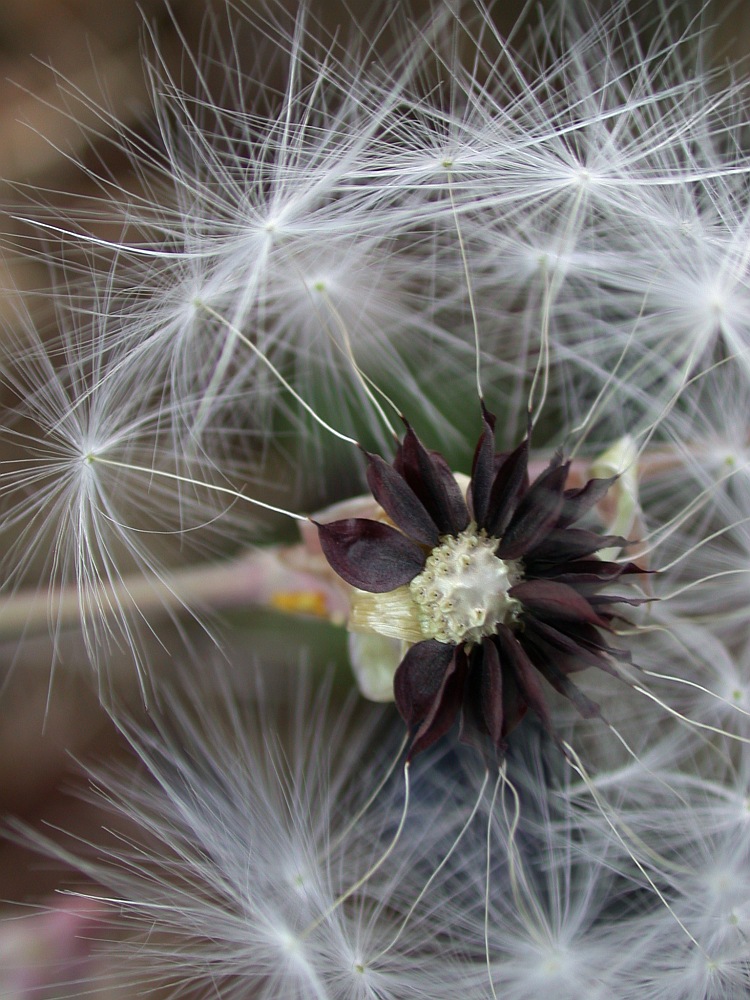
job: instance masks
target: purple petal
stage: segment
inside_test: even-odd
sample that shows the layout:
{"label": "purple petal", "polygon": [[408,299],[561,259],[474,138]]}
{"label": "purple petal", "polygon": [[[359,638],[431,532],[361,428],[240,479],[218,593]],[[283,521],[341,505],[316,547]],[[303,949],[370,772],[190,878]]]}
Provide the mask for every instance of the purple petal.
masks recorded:
{"label": "purple petal", "polygon": [[463,692],[460,717],[459,740],[464,743],[472,746],[482,753],[486,752],[488,731],[483,714],[482,705],[483,701],[482,666],[483,655],[481,646],[473,646],[469,654],[469,664]]}
{"label": "purple petal", "polygon": [[561,622],[583,622],[606,628],[606,622],[597,615],[586,599],[571,587],[563,583],[541,579],[521,582],[509,590],[509,596],[521,602],[525,611],[529,612],[536,618]]}
{"label": "purple petal", "polygon": [[323,524],[315,522],[324,555],[335,572],[349,584],[367,592],[378,593],[388,592],[408,583],[424,568],[425,555],[420,547],[391,526],[367,519],[352,518]]}
{"label": "purple petal", "polygon": [[410,648],[396,672],[394,680],[394,691],[397,708],[411,729],[417,725],[407,759],[411,758],[431,745],[451,728],[461,705],[463,684],[465,676],[466,657],[458,647],[433,640],[426,640]]}
{"label": "purple petal", "polygon": [[498,556],[503,559],[516,559],[538,544],[557,522],[563,502],[563,489],[568,473],[568,464],[560,464],[561,459],[556,458],[548,469],[539,476],[522,499],[501,539],[497,552]]}
{"label": "purple petal", "polygon": [[616,546],[623,547],[627,544],[627,540],[621,536],[613,535],[603,535],[587,530],[571,528],[553,528],[528,554],[527,559],[559,563],[586,557],[591,555],[600,549]]}
{"label": "purple petal", "polygon": [[486,638],[481,647],[475,646],[472,651],[462,701],[460,738],[462,742],[473,746],[487,758],[487,763],[491,764],[487,751],[491,740],[496,752],[494,763],[497,763],[497,755],[504,751],[508,734],[514,730],[526,714],[528,706],[519,689],[515,674],[510,670],[504,669],[500,659],[498,648],[493,638]]}
{"label": "purple petal", "polygon": [[[473,746],[487,757],[489,731],[483,708],[483,679],[480,670],[474,670],[467,679],[464,689],[461,717],[461,728],[459,737],[462,742]],[[507,737],[520,723],[528,710],[528,705],[519,690],[516,678],[512,671],[503,671],[501,665],[502,683],[502,722],[499,738],[494,741],[494,749],[501,754],[506,747]]]}
{"label": "purple petal", "polygon": [[600,705],[591,699],[562,672],[555,667],[549,660],[539,661],[535,660],[537,668],[554,688],[571,702],[582,717],[586,719],[601,717]]}
{"label": "purple petal", "polygon": [[590,624],[585,624],[581,622],[573,622],[563,623],[559,622],[555,625],[559,630],[563,631],[580,646],[595,653],[603,653],[609,657],[615,656],[620,659],[629,661],[631,656],[630,651],[613,648],[601,634],[598,628]]}
{"label": "purple petal", "polygon": [[513,452],[504,457],[496,472],[488,504],[487,514],[484,523],[477,521],[479,527],[484,527],[491,536],[500,536],[506,528],[515,511],[521,496],[528,485],[528,463],[529,441],[527,436]]}
{"label": "purple petal", "polygon": [[428,512],[441,534],[457,534],[466,528],[469,522],[469,513],[460,489],[450,469],[442,456],[424,448],[411,427],[407,426],[407,430],[394,464],[396,470],[401,474]]}
{"label": "purple petal", "polygon": [[659,599],[652,597],[633,598],[624,595],[602,594],[586,594],[584,589],[583,592],[590,604],[595,607],[599,606],[604,607],[610,604],[621,603],[634,607],[639,607]]}
{"label": "purple petal", "polygon": [[397,670],[394,679],[394,691],[396,706],[407,724],[411,727],[421,722],[428,715],[433,704],[440,691],[446,672],[449,668],[454,669],[453,661],[457,646],[430,639],[418,643],[409,648]]}
{"label": "purple petal", "polygon": [[[524,634],[524,643],[531,658],[541,672],[546,676],[552,671],[556,675],[566,676],[583,670],[590,666],[594,666],[625,683],[632,683],[629,679],[610,658],[622,652],[605,646],[600,646],[599,650],[593,649],[589,650],[580,645],[576,645],[571,652],[569,644],[560,641],[561,635],[551,628],[536,623],[533,629],[528,627]],[[627,652],[622,659],[629,659]]]}
{"label": "purple petal", "polygon": [[502,670],[497,645],[489,639],[485,638],[482,644],[483,659],[481,670],[482,686],[481,690],[483,718],[493,744],[498,748],[503,741],[505,719]]}
{"label": "purple petal", "polygon": [[593,666],[622,680],[622,675],[608,657],[611,651],[606,644],[600,643],[598,648],[581,636],[571,635],[537,619],[531,619],[526,622],[523,637],[524,645],[530,644],[544,652],[566,673],[578,671]]}
{"label": "purple petal", "polygon": [[472,468],[472,475],[469,496],[473,518],[480,527],[484,525],[486,519],[495,472],[494,463],[495,458],[494,447],[494,431],[495,417],[486,410],[483,405],[482,410],[484,429],[479,439],[475,452]]}
{"label": "purple petal", "polygon": [[618,477],[614,476],[609,478],[591,479],[582,487],[578,489],[565,491],[563,506],[557,527],[564,528],[578,520],[605,496]]}
{"label": "purple petal", "polygon": [[447,675],[439,698],[436,700],[434,709],[421,725],[415,734],[407,756],[409,760],[429,747],[449,731],[454,723],[462,701],[462,692],[464,681],[464,674],[457,671]]}
{"label": "purple petal", "polygon": [[503,704],[504,718],[502,736],[504,740],[520,723],[528,711],[528,705],[519,689],[515,673],[505,671],[503,679]]}
{"label": "purple petal", "polygon": [[621,564],[597,559],[583,560],[576,560],[556,565],[546,564],[536,560],[532,552],[524,561],[525,568],[527,573],[536,577],[550,578],[575,585],[579,583],[596,583],[599,588],[618,579],[624,574],[640,572],[647,573],[632,563]]}
{"label": "purple petal", "polygon": [[411,538],[432,548],[438,544],[439,536],[436,525],[421,502],[399,472],[379,456],[366,453],[368,463],[367,472],[367,480],[374,498],[402,531]]}
{"label": "purple petal", "polygon": [[518,684],[520,694],[540,720],[548,732],[552,733],[554,730],[538,673],[525,651],[508,627],[502,624],[493,640],[497,645],[501,662],[508,665],[512,670]]}

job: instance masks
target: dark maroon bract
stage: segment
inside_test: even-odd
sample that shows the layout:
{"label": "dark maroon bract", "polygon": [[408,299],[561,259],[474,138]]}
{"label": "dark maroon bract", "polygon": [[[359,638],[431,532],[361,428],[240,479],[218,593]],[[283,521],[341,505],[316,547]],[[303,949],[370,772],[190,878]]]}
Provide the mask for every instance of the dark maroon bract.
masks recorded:
{"label": "dark maroon bract", "polygon": [[598,715],[598,707],[570,679],[570,675],[591,665],[619,676],[617,660],[628,660],[628,654],[607,644],[618,603],[638,604],[640,600],[601,592],[620,576],[644,572],[632,562],[615,562],[597,557],[598,550],[627,545],[626,539],[574,526],[607,493],[615,479],[591,479],[581,488],[565,489],[570,465],[558,454],[532,483],[528,473],[529,443],[528,434],[512,453],[494,452],[494,417],[483,408],[483,430],[476,449],[466,498],[442,455],[426,449],[409,426],[392,465],[376,455],[367,454],[367,479],[373,495],[394,525],[358,517],[317,525],[323,551],[333,570],[367,600],[374,631],[402,638],[409,645],[393,679],[396,704],[412,733],[410,757],[427,748],[450,729],[460,713],[462,740],[504,751],[508,735],[530,708],[554,735],[544,692],[543,680],[569,699],[585,717]]}

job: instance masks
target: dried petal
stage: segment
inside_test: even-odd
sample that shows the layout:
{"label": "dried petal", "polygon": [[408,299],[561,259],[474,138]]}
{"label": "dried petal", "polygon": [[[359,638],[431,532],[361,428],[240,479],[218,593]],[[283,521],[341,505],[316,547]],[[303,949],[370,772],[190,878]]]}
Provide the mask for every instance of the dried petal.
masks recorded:
{"label": "dried petal", "polygon": [[525,611],[530,612],[534,617],[555,622],[584,622],[600,627],[606,627],[606,622],[597,615],[586,599],[571,586],[551,580],[533,580],[520,583],[510,589],[509,596],[521,602]]}
{"label": "dried petal", "polygon": [[531,576],[553,579],[577,586],[586,583],[595,583],[599,589],[626,574],[647,572],[632,563],[616,563],[596,559],[572,561],[565,561],[558,565],[536,561],[531,554],[524,562],[527,572]]}
{"label": "dried petal", "polygon": [[567,632],[531,617],[525,623],[524,646],[534,646],[540,651],[539,655],[542,659],[553,660],[559,666],[563,665],[566,673],[582,670],[590,665],[620,678],[619,673],[608,658],[610,651],[606,644],[600,644],[598,650],[593,648],[579,636],[568,635]]}
{"label": "dried petal", "polygon": [[466,528],[469,522],[469,513],[460,489],[453,474],[442,456],[426,450],[412,429],[408,427],[394,465],[422,503],[436,525],[440,534],[457,534]]}
{"label": "dried petal", "polygon": [[548,469],[539,476],[522,499],[505,532],[498,548],[498,556],[503,559],[515,559],[520,557],[539,543],[557,522],[563,502],[563,489],[568,471],[568,464],[562,464],[560,459],[556,458]]}
{"label": "dried petal", "polygon": [[565,528],[579,519],[593,507],[603,499],[617,479],[617,475],[606,478],[591,479],[582,488],[565,491],[563,507],[557,523],[557,528]]}
{"label": "dried petal", "polygon": [[423,550],[400,532],[388,525],[376,521],[354,518],[317,525],[322,550],[329,563],[336,573],[349,584],[367,592],[381,593],[393,590],[411,581],[424,568],[425,558]]}
{"label": "dried petal", "polygon": [[411,729],[417,726],[409,753],[409,759],[428,747],[443,735],[451,728],[460,707],[465,667],[465,657],[457,647],[434,640],[427,640],[409,648],[395,675],[394,689],[397,708]]}
{"label": "dried petal", "polygon": [[422,503],[401,475],[393,467],[379,456],[367,453],[367,480],[374,497],[380,505],[402,531],[417,542],[433,547],[438,544],[439,538],[437,527]]}
{"label": "dried petal", "polygon": [[587,557],[606,547],[624,547],[628,541],[621,536],[613,535],[603,535],[587,530],[571,528],[562,529],[558,527],[550,531],[526,556],[531,559],[558,563]]}
{"label": "dried petal", "polygon": [[521,695],[540,720],[548,732],[553,732],[552,723],[538,674],[532,662],[521,645],[507,626],[501,625],[494,640],[497,645],[501,663],[509,665],[516,678]]}
{"label": "dried petal", "polygon": [[397,670],[394,680],[395,699],[398,710],[409,726],[416,725],[427,716],[441,686],[444,674],[455,654],[455,646],[432,639],[415,644],[408,650]]}
{"label": "dried petal", "polygon": [[571,702],[582,717],[588,719],[601,717],[600,706],[590,698],[573,682],[563,672],[559,670],[550,661],[542,660],[536,662],[537,668],[554,688]]}
{"label": "dried petal", "polygon": [[463,692],[460,717],[459,740],[464,743],[472,746],[481,752],[485,752],[488,732],[483,713],[483,688],[482,683],[481,660],[483,656],[481,647],[474,647],[468,655],[469,664]]}
{"label": "dried petal", "polygon": [[479,439],[475,452],[472,468],[471,484],[469,496],[473,518],[478,525],[484,525],[489,507],[491,491],[495,473],[494,432],[495,417],[483,407],[483,417],[484,429]]}
{"label": "dried petal", "polygon": [[521,496],[528,485],[528,463],[529,441],[527,436],[512,453],[505,455],[496,471],[490,496],[486,518],[484,522],[477,520],[478,525],[485,528],[491,536],[501,536],[514,514]]}
{"label": "dried petal", "polygon": [[481,669],[481,686],[483,717],[487,730],[494,745],[498,748],[502,742],[505,720],[503,698],[503,684],[502,671],[497,645],[487,637],[482,644],[483,655]]}

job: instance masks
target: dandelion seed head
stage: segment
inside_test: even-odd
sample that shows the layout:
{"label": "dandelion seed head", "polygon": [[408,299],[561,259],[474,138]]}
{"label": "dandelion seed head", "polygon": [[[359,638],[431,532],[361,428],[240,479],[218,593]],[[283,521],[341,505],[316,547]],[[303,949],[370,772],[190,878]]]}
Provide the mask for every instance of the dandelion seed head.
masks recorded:
{"label": "dandelion seed head", "polygon": [[[164,618],[174,597],[166,581],[168,564],[180,558],[176,551],[186,541],[198,543],[231,531],[228,520],[220,521],[217,515],[228,513],[225,505],[213,503],[210,491],[196,486],[221,476],[212,459],[198,449],[176,448],[183,416],[197,404],[183,396],[177,403],[164,388],[154,397],[147,379],[141,380],[133,344],[109,337],[119,325],[94,295],[90,316],[84,321],[74,309],[66,310],[63,289],[58,306],[59,338],[45,341],[22,304],[18,305],[13,329],[7,329],[2,364],[4,385],[12,392],[12,409],[5,411],[0,437],[6,450],[0,476],[4,547],[2,562],[6,606],[25,590],[28,616],[36,612],[35,627],[48,630],[53,642],[52,671],[56,669],[62,632],[74,626],[101,681],[104,696],[110,660],[130,661],[144,689],[149,682],[144,653],[150,641],[148,617],[139,606],[159,593],[157,617]],[[45,614],[44,621],[28,597],[34,591]]]}
{"label": "dandelion seed head", "polygon": [[[518,964],[519,968],[514,970],[520,983],[522,974],[520,966],[526,962],[528,971],[525,977],[527,989],[554,990],[556,996],[567,998],[590,995],[593,978],[593,971],[585,955],[580,953],[575,942],[570,942],[551,940],[535,942],[526,941],[519,949],[519,953],[512,960]],[[509,970],[506,978],[500,969],[497,984],[501,986],[505,977],[510,987],[513,980],[513,973]],[[520,995],[513,992],[511,987],[510,996]]]}
{"label": "dandelion seed head", "polygon": [[281,951],[291,959],[299,962],[301,966],[307,965],[304,946],[300,937],[284,926],[277,926],[270,925],[269,930],[272,938],[276,940]]}
{"label": "dandelion seed head", "polygon": [[[352,703],[329,705],[330,681],[314,684],[304,673],[296,673],[293,732],[289,734],[288,704],[272,706],[261,693],[255,706],[238,704],[237,693],[218,678],[218,690],[206,691],[206,679],[186,681],[201,711],[182,704],[186,695],[171,691],[168,717],[152,713],[151,724],[121,722],[141,763],[138,780],[125,770],[97,770],[94,796],[108,805],[107,828],[128,827],[112,848],[73,842],[68,849],[34,834],[36,846],[68,861],[105,888],[98,893],[120,903],[126,934],[120,936],[123,983],[137,981],[142,989],[166,987],[176,978],[238,998],[251,991],[268,1000],[310,997],[396,1000],[412,987],[423,995],[448,1000],[458,981],[454,974],[457,947],[448,932],[453,912],[449,899],[445,914],[434,900],[414,912],[431,869],[433,852],[463,820],[463,795],[456,804],[443,793],[416,804],[409,840],[376,875],[342,903],[337,902],[391,839],[394,808],[400,810],[400,790],[392,785],[368,805],[370,774],[375,785],[389,758],[382,756],[384,739],[392,741],[381,720]],[[351,727],[355,710],[360,725]],[[361,761],[371,764],[363,775]]]}
{"label": "dandelion seed head", "polygon": [[574,183],[578,184],[580,187],[585,188],[595,183],[597,179],[595,174],[590,167],[581,165],[578,170],[574,172],[573,177]]}

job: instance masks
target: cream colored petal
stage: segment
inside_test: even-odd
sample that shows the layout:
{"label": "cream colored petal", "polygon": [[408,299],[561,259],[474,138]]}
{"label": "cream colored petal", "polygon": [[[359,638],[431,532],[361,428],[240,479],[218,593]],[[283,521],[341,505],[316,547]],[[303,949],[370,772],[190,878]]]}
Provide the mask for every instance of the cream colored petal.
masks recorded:
{"label": "cream colored petal", "polygon": [[[638,455],[635,442],[631,436],[627,435],[621,438],[592,462],[589,472],[592,477],[607,478],[617,474],[619,478],[610,489],[606,499],[606,508],[607,522],[604,529],[608,532],[630,538],[639,520],[641,510],[639,498],[637,461]],[[599,550],[598,557],[605,560],[615,559],[619,556],[621,549],[615,547]]]}
{"label": "cream colored petal", "polygon": [[353,589],[351,600],[351,611],[348,626],[351,631],[373,633],[406,642],[412,644],[423,640],[425,636],[420,624],[419,611],[408,586],[402,586],[393,591],[375,594]]}
{"label": "cream colored petal", "polygon": [[364,697],[377,702],[390,702],[394,700],[393,680],[397,668],[403,657],[404,644],[398,640],[375,634],[349,633],[349,653],[353,671],[359,688]]}

